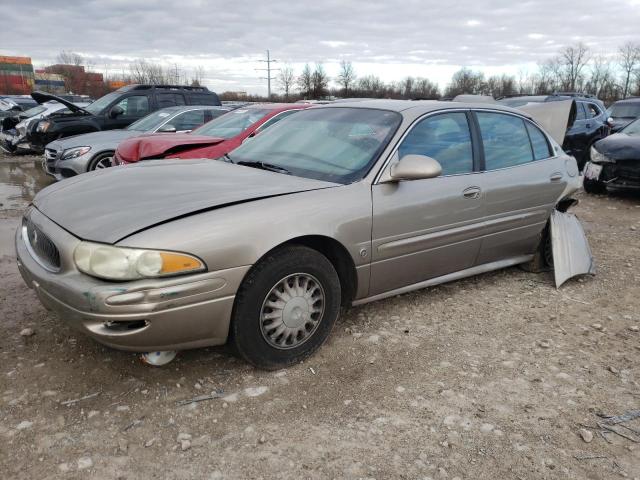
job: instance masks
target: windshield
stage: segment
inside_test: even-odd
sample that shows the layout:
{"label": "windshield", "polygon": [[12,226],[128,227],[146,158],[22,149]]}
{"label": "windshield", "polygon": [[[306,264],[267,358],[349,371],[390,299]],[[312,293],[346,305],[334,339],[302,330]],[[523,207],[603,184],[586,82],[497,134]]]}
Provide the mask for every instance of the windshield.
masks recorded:
{"label": "windshield", "polygon": [[630,103],[628,104],[615,104],[611,106],[610,111],[610,116],[616,118],[635,118],[640,117],[640,103]]}
{"label": "windshield", "polygon": [[261,119],[273,110],[269,109],[248,108],[250,109],[237,109],[209,122],[198,128],[192,131],[192,134],[228,139],[239,134]]}
{"label": "windshield", "polygon": [[29,109],[22,113],[21,116],[26,118],[30,118],[37,115],[42,113],[42,112],[46,111],[46,107],[39,105],[37,106]]}
{"label": "windshield", "polygon": [[632,136],[640,135],[640,119],[637,119],[626,126],[620,131],[628,135],[634,135]]}
{"label": "windshield", "polygon": [[176,108],[168,108],[170,109],[165,109],[154,112],[138,120],[130,125],[125,129],[131,130],[143,132],[153,131],[157,128],[163,123],[175,112]]}
{"label": "windshield", "polygon": [[267,134],[259,135],[232,151],[231,158],[233,162],[264,162],[288,170],[293,175],[345,184],[361,179],[369,170],[396,130],[401,120],[400,114],[383,110],[345,107],[313,109],[303,111],[282,120],[270,128]]}
{"label": "windshield", "polygon": [[95,115],[100,114],[109,104],[115,100],[120,97],[121,93],[115,92],[111,92],[88,105],[87,107],[84,107],[84,109]]}

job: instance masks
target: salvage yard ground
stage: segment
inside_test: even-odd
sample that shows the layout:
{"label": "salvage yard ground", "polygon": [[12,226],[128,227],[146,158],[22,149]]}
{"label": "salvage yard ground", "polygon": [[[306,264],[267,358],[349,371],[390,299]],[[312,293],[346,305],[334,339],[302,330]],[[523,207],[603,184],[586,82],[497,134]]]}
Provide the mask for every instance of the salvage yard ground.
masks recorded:
{"label": "salvage yard ground", "polygon": [[[535,274],[512,268],[350,309],[344,313],[327,345],[305,363],[277,372],[257,371],[220,348],[182,352],[176,361],[161,369],[143,365],[134,354],[110,350],[71,330],[54,315],[47,313],[21,279],[14,262],[13,233],[30,198],[50,181],[42,175],[38,157],[0,156],[0,317],[3,321],[0,339],[0,471],[3,479],[66,478],[159,478],[238,479],[242,478],[511,479],[586,479],[640,478],[640,418],[632,418],[640,405],[640,196],[579,196],[581,203],[573,209],[585,226],[597,263],[597,276],[572,280],[556,291],[551,273]],[[630,413],[626,419],[605,419],[600,416]]]}

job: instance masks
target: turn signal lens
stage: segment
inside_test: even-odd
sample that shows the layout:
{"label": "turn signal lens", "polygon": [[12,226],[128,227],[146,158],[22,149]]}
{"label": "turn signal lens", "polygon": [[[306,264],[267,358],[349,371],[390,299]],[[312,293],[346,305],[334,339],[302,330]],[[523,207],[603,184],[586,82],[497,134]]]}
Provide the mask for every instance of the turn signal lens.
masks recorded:
{"label": "turn signal lens", "polygon": [[161,274],[170,274],[180,272],[184,272],[201,269],[203,264],[197,259],[190,256],[179,254],[162,252],[160,255],[162,259],[162,265]]}

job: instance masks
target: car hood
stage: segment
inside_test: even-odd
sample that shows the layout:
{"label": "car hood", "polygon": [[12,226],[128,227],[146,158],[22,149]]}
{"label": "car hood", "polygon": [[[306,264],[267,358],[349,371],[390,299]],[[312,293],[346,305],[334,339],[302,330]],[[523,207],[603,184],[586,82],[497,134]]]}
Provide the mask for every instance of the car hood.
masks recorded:
{"label": "car hood", "polygon": [[81,239],[107,243],[115,243],[133,234],[174,219],[226,206],[277,196],[338,186],[338,184],[281,174],[249,167],[205,159],[192,161],[176,160],[151,161],[125,167],[117,167],[85,174],[49,186],[36,195],[33,201],[34,206],[45,215],[63,228]]}
{"label": "car hood", "polygon": [[52,148],[56,150],[61,150],[81,146],[90,146],[92,147],[107,144],[112,144],[115,149],[118,143],[128,138],[135,137],[144,133],[132,130],[106,130],[72,136],[57,140],[47,145],[47,148]]}
{"label": "car hood", "polygon": [[617,161],[632,160],[636,160],[640,161],[640,135],[633,136],[622,133],[615,133],[597,142],[595,145],[596,150],[609,158]]}
{"label": "car hood", "polygon": [[143,159],[160,158],[167,155],[178,153],[183,150],[219,144],[225,141],[225,139],[213,137],[188,134],[165,134],[159,133],[155,134],[141,136],[122,143],[118,148],[118,154],[120,158],[128,162],[135,162]]}
{"label": "car hood", "polygon": [[75,113],[82,113],[90,115],[94,115],[89,112],[83,108],[78,106],[73,103],[61,98],[51,94],[43,92],[37,91],[31,92],[31,96],[37,103],[41,104],[45,102],[53,100],[58,102],[66,106],[71,111]]}

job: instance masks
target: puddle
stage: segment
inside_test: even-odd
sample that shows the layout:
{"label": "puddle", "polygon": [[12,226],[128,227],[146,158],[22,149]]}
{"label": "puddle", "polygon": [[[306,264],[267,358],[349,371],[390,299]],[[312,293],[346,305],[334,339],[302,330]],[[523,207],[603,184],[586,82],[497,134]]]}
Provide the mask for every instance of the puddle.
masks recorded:
{"label": "puddle", "polygon": [[22,210],[28,205],[38,191],[54,182],[52,178],[48,176],[44,173],[40,164],[42,158],[38,156],[8,156],[0,153],[0,211],[17,209]]}

